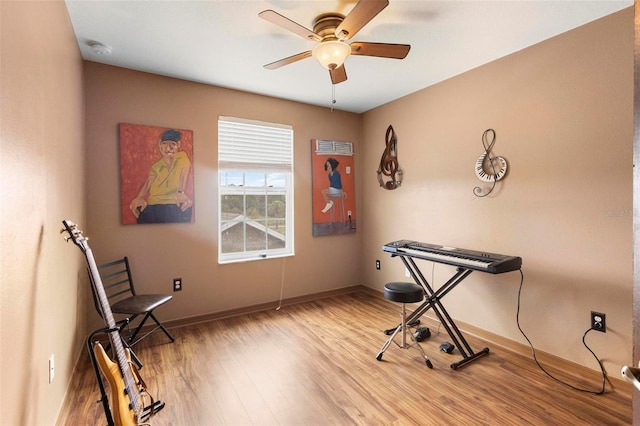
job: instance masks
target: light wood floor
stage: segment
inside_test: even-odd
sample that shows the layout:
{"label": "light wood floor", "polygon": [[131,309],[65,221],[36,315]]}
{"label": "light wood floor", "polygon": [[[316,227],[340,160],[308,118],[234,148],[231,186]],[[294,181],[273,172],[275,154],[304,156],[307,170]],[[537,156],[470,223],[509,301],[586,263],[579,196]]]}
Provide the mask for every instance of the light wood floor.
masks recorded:
{"label": "light wood floor", "polygon": [[[376,361],[376,355],[387,338],[381,331],[399,323],[399,306],[373,294],[358,292],[241,316],[172,329],[176,341],[171,345],[163,334],[157,333],[134,348],[145,365],[141,373],[153,396],[166,402],[166,407],[151,419],[152,425],[577,425],[631,425],[631,401],[628,392],[611,391],[599,396],[572,390],[548,378],[531,359],[497,347],[490,347],[491,353],[458,370],[452,370],[449,364],[459,360],[459,355],[439,351],[440,342],[451,340],[442,332],[421,343],[433,363],[434,369],[427,368],[417,348],[401,349],[394,344],[386,351],[382,361]],[[96,381],[87,356],[74,377],[70,399],[65,405],[58,421],[59,425],[97,425],[105,422]],[[598,390],[600,382],[564,376],[558,371],[559,376],[579,386]],[[475,351],[489,345],[484,342],[468,337]]]}

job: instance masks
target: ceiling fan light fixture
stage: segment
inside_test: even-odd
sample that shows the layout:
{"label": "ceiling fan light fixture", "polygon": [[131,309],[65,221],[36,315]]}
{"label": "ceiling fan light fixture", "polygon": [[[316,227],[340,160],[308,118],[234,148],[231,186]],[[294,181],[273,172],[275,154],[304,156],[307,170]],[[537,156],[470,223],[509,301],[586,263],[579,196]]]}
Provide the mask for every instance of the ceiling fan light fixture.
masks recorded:
{"label": "ceiling fan light fixture", "polygon": [[349,45],[341,41],[335,40],[330,40],[319,43],[312,51],[312,54],[324,68],[331,70],[342,66],[346,59],[351,54],[351,49]]}

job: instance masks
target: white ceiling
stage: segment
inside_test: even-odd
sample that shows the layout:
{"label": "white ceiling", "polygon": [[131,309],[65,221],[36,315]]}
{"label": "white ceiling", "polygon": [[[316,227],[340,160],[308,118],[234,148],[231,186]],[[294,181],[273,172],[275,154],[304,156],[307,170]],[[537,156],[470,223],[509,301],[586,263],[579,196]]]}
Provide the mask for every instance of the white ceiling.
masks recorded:
{"label": "white ceiling", "polygon": [[[136,70],[328,107],[332,107],[332,87],[328,72],[311,57],[275,70],[266,70],[263,65],[313,48],[315,44],[258,17],[260,11],[270,8],[311,30],[315,16],[327,12],[348,13],[357,0],[286,1],[282,0],[131,0],[65,0],[83,59]],[[469,0],[427,1],[413,0],[390,0],[390,4],[348,42],[361,41],[411,44],[411,49],[405,60],[352,56],[345,63],[348,80],[335,86],[335,109],[360,113],[424,88],[632,5],[634,0],[497,0],[491,1]],[[112,47],[112,55],[96,55],[88,46],[89,41],[97,41]]]}

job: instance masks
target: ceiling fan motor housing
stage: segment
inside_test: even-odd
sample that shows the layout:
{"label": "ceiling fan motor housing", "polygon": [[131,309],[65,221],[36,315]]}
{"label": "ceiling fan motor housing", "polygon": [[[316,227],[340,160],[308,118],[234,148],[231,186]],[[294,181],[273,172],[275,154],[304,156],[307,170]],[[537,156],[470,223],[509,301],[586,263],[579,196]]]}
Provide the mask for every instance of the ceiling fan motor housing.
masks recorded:
{"label": "ceiling fan motor housing", "polygon": [[313,23],[313,32],[321,37],[322,37],[322,41],[335,40],[339,37],[335,34],[336,28],[341,24],[345,17],[341,14],[337,13],[326,13],[320,15],[316,17]]}

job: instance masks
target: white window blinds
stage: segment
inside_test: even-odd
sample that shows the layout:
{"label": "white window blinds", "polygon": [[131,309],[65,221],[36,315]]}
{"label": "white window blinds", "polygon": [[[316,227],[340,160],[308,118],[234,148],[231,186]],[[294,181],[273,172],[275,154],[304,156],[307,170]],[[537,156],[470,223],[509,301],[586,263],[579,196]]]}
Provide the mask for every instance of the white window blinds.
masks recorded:
{"label": "white window blinds", "polygon": [[293,130],[291,125],[274,124],[237,118],[220,116],[218,122],[218,149],[219,155],[218,164],[220,170],[270,171],[291,172],[293,159]]}

